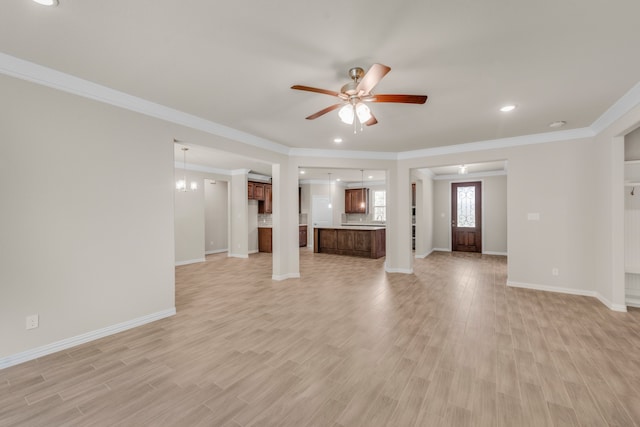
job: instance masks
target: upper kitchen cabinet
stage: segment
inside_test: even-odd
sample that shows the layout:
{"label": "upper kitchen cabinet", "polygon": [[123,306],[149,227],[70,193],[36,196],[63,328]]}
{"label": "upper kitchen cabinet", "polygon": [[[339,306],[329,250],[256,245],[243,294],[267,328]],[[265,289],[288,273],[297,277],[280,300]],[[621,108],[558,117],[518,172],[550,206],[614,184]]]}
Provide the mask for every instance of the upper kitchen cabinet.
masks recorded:
{"label": "upper kitchen cabinet", "polygon": [[272,214],[272,184],[264,184],[264,195],[262,200],[259,200],[258,209],[258,213],[265,214]]}
{"label": "upper kitchen cabinet", "polygon": [[248,184],[248,190],[247,192],[249,201],[254,199],[254,182],[249,181]]}
{"label": "upper kitchen cabinet", "polygon": [[248,184],[248,200],[258,200],[258,213],[263,214],[272,214],[272,184],[249,181]]}
{"label": "upper kitchen cabinet", "polygon": [[356,188],[354,189],[345,189],[345,213],[350,214],[354,213],[363,214],[368,214],[369,188]]}
{"label": "upper kitchen cabinet", "polygon": [[254,182],[254,187],[253,199],[261,201],[265,201],[265,186],[269,184],[266,184]]}

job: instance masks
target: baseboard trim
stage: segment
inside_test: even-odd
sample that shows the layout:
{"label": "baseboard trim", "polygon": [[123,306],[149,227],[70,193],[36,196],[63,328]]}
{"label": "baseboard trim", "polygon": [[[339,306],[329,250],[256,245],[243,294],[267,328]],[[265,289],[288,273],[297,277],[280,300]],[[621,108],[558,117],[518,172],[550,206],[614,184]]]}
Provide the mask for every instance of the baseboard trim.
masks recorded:
{"label": "baseboard trim", "polygon": [[429,256],[435,249],[433,249],[428,252],[423,254],[414,254],[414,258],[419,259],[423,259]]}
{"label": "baseboard trim", "polygon": [[300,278],[300,273],[287,273],[289,274],[277,275],[272,275],[272,280],[279,281],[295,278]]}
{"label": "baseboard trim", "polygon": [[245,259],[249,258],[248,254],[238,254],[230,253],[229,252],[228,257],[240,258]]}
{"label": "baseboard trim", "polygon": [[490,251],[486,251],[481,254],[488,255],[504,256],[508,256],[508,253],[506,252],[500,252]]}
{"label": "baseboard trim", "polygon": [[187,260],[183,261],[179,261],[175,262],[175,266],[180,266],[192,264],[197,263],[205,262],[205,258],[199,258],[197,259]]}
{"label": "baseboard trim", "polygon": [[205,251],[205,255],[209,255],[214,254],[228,252],[228,249],[217,249],[219,250],[215,250]]}
{"label": "baseboard trim", "polygon": [[409,274],[413,274],[413,269],[412,269],[392,268],[388,267],[385,261],[384,268],[385,272],[390,273],[396,273]]}
{"label": "baseboard trim", "polygon": [[625,303],[626,301],[626,306],[637,308],[640,308],[640,298],[631,298],[627,297]]}
{"label": "baseboard trim", "polygon": [[593,297],[599,300],[604,305],[612,311],[627,312],[626,305],[614,304],[599,293],[595,291],[551,286],[526,283],[507,280],[507,286],[535,290],[568,294]]}
{"label": "baseboard trim", "polygon": [[432,252],[435,251],[446,252],[450,252],[452,251],[448,248],[433,248]]}
{"label": "baseboard trim", "polygon": [[174,307],[169,309],[161,311],[120,323],[69,338],[12,355],[6,357],[0,358],[0,370],[32,360],[57,352],[91,341],[95,340],[149,323],[155,321],[172,316],[176,314],[176,309]]}

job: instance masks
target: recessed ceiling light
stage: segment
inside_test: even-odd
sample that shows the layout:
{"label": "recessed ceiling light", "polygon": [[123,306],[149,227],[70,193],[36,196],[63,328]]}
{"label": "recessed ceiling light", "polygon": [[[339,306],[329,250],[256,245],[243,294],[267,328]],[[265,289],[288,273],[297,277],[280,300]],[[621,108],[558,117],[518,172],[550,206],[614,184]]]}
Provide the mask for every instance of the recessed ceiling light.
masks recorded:
{"label": "recessed ceiling light", "polygon": [[58,0],[33,0],[33,1],[42,5],[49,6],[57,6],[58,4]]}
{"label": "recessed ceiling light", "polygon": [[516,105],[512,105],[506,105],[500,108],[500,111],[503,112],[508,112],[513,111],[516,107]]}
{"label": "recessed ceiling light", "polygon": [[368,179],[373,179],[373,177],[374,176],[370,175],[369,174]]}
{"label": "recessed ceiling light", "polygon": [[305,171],[304,170],[300,170],[299,174],[300,173],[301,174],[305,174]]}
{"label": "recessed ceiling light", "polygon": [[341,178],[336,178],[336,181],[341,181]]}
{"label": "recessed ceiling light", "polygon": [[549,127],[554,128],[559,128],[565,125],[566,125],[566,121],[555,121],[551,123],[550,122]]}
{"label": "recessed ceiling light", "polygon": [[341,143],[343,141],[342,138],[337,137],[337,139],[336,137],[333,141],[336,143]]}

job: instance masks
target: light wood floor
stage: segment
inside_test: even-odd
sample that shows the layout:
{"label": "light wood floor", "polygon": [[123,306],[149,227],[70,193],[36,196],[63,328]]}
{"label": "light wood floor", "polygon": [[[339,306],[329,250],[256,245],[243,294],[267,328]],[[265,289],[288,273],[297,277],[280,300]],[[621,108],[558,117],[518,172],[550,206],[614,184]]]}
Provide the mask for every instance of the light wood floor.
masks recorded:
{"label": "light wood floor", "polygon": [[0,371],[0,426],[45,426],[74,425],[135,426],[442,426],[640,426],[640,311],[613,313],[593,298],[507,288],[505,257],[437,253],[415,263],[415,275],[384,274],[382,261],[322,254],[301,250],[301,279],[272,282],[269,254],[254,254],[248,260],[229,258],[224,254],[209,256],[206,262],[177,268],[177,316],[166,319],[11,368]]}

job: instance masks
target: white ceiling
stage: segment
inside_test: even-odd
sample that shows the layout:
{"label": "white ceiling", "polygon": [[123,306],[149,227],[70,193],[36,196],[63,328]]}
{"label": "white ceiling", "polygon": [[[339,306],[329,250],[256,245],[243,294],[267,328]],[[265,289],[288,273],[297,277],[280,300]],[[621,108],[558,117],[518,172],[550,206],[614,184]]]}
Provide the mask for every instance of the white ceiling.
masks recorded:
{"label": "white ceiling", "polygon": [[[294,0],[217,2],[208,0],[139,0],[133,1],[61,0],[58,7],[48,8],[27,0],[3,0],[0,9],[0,51],[287,146],[303,148],[397,152],[554,131],[547,124],[561,119],[568,123],[563,129],[586,128],[640,80],[637,21],[640,11],[638,0],[542,0],[525,2],[512,0],[454,1],[399,0],[391,2],[356,0],[327,0],[320,2]],[[367,69],[377,61],[393,68],[376,88],[377,93],[428,94],[426,105],[370,104],[379,122],[356,135],[332,112],[311,122],[303,118],[336,102],[328,95],[290,90],[290,85],[299,84],[336,90],[348,81],[347,70],[354,65]],[[508,114],[497,111],[505,103],[516,103],[519,108]],[[337,146],[332,140],[339,135],[344,141]]]}

